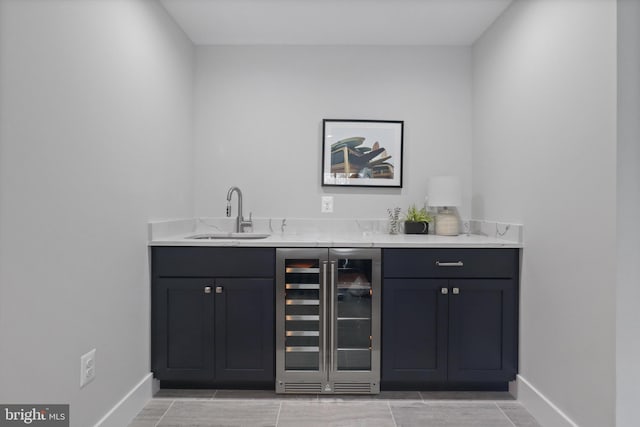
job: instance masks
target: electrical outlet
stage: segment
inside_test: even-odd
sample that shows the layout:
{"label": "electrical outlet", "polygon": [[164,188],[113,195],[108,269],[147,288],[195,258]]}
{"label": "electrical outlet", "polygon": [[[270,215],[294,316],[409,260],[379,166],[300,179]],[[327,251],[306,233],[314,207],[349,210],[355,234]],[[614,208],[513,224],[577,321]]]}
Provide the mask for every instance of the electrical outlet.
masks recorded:
{"label": "electrical outlet", "polygon": [[334,200],[333,196],[322,196],[321,203],[321,212],[324,213],[331,213],[333,212],[334,204]]}
{"label": "electrical outlet", "polygon": [[96,349],[94,349],[81,356],[80,386],[81,388],[90,382],[95,379],[95,359]]}

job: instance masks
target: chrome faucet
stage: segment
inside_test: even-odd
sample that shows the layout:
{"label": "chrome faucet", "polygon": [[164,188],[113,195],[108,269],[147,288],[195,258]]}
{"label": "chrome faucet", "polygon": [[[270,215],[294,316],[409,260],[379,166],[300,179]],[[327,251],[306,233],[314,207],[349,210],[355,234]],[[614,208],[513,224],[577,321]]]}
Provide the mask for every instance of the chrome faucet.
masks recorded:
{"label": "chrome faucet", "polygon": [[234,186],[228,190],[227,199],[226,216],[229,217],[231,216],[231,201],[233,192],[237,192],[238,206],[238,215],[236,219],[236,223],[235,232],[243,233],[246,227],[252,227],[252,215],[250,212],[250,217],[248,221],[245,221],[243,217],[242,204],[242,192],[238,187]]}

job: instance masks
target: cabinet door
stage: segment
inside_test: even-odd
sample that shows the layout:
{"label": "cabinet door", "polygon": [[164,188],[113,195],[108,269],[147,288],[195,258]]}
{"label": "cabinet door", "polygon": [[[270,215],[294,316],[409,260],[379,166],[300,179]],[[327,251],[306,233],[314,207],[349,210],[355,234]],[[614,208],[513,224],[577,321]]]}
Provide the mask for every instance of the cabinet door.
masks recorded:
{"label": "cabinet door", "polygon": [[173,381],[193,381],[212,380],[214,372],[213,357],[213,314],[214,306],[213,279],[173,278],[159,278],[154,281],[152,300],[153,338],[153,370],[157,379]]}
{"label": "cabinet door", "polygon": [[385,279],[383,286],[382,310],[383,314],[382,341],[382,381],[387,384],[415,383],[425,381],[445,381],[447,374],[447,294],[443,293],[443,289],[447,289],[448,281],[439,279]]}
{"label": "cabinet door", "polygon": [[515,281],[506,279],[449,280],[449,344],[448,377],[450,381],[509,381],[515,378],[517,362],[517,327]]}
{"label": "cabinet door", "polygon": [[216,279],[216,328],[215,332],[216,352],[216,362],[215,366],[216,380],[221,383],[243,382],[247,384],[257,384],[266,383],[273,385],[275,380],[274,369],[274,342],[275,338],[274,327],[274,279],[250,279],[228,278],[226,279]]}

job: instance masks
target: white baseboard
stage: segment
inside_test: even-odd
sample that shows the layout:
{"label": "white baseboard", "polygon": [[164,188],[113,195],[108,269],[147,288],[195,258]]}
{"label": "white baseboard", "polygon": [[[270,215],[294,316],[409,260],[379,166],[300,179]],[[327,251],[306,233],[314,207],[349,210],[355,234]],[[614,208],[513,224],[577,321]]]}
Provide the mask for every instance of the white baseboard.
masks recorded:
{"label": "white baseboard", "polygon": [[131,421],[142,409],[153,396],[153,375],[149,373],[135,386],[101,419],[96,423],[94,427],[118,427],[127,426]]}
{"label": "white baseboard", "polygon": [[536,419],[542,427],[580,427],[573,421],[545,396],[523,377],[519,374],[513,388],[510,383],[510,392],[515,395],[517,399]]}

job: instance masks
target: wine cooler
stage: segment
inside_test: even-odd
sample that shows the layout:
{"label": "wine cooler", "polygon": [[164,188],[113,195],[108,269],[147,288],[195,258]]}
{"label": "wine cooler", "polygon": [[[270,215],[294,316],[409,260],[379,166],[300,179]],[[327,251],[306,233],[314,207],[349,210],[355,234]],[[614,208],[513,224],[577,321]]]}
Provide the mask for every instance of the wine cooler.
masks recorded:
{"label": "wine cooler", "polygon": [[276,346],[276,393],[347,393],[372,394],[379,393],[380,363],[380,339],[381,255],[379,249],[277,249]]}

